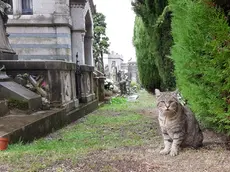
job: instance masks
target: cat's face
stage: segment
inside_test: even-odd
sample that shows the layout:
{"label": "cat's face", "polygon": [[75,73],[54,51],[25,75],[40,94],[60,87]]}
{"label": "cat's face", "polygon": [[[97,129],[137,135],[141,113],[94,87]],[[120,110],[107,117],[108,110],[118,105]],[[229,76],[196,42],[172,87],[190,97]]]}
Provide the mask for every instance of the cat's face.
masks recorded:
{"label": "cat's face", "polygon": [[157,101],[157,107],[158,109],[161,113],[162,114],[166,116],[171,116],[176,115],[177,111],[178,111],[178,107],[179,103],[177,97],[177,93],[175,92],[160,92],[159,90],[155,90]]}

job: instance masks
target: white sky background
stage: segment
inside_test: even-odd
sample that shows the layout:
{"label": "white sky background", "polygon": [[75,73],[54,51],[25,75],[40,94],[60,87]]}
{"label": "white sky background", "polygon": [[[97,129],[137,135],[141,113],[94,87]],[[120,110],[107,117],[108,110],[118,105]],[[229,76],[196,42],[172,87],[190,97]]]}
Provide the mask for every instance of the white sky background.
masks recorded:
{"label": "white sky background", "polygon": [[132,43],[133,31],[135,16],[134,12],[132,10],[131,4],[131,0],[94,0],[94,4],[96,5],[97,12],[99,12],[103,13],[106,17],[107,29],[106,33],[109,38],[110,45],[109,49],[119,54],[122,54],[124,58],[124,61],[128,61],[131,57],[133,62],[134,60],[135,62],[135,50]]}

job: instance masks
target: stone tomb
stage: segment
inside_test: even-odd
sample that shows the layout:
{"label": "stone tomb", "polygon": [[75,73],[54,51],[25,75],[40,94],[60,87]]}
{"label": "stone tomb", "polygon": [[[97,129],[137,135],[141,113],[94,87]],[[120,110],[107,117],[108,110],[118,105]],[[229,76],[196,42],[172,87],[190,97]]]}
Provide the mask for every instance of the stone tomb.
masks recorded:
{"label": "stone tomb", "polygon": [[[66,107],[68,112],[78,106],[78,101],[76,97],[75,77],[75,73],[76,65],[72,63],[69,63],[61,61],[23,61],[5,60],[0,62],[0,64],[4,64],[7,70],[7,74],[16,81],[17,76],[26,76],[32,80],[34,80],[35,84],[33,88],[30,88],[36,93],[41,95],[43,99],[45,99],[47,103],[49,103],[51,107]],[[39,82],[39,80],[42,81],[43,82]]]}

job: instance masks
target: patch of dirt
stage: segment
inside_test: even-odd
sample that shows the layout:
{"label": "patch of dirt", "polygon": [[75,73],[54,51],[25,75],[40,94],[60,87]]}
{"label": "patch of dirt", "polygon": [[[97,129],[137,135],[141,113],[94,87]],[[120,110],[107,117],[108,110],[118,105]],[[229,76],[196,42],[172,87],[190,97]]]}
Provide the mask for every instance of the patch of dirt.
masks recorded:
{"label": "patch of dirt", "polygon": [[230,167],[229,160],[230,162],[229,151],[224,150],[220,147],[215,149],[209,150],[202,148],[198,150],[188,149],[182,150],[180,154],[176,157],[166,156],[159,155],[160,145],[156,143],[154,147],[150,145],[143,147],[127,148],[123,148],[111,150],[107,150],[95,152],[89,155],[85,159],[77,160],[77,164],[70,163],[70,161],[66,161],[55,165],[43,171],[50,172],[54,172],[59,170],[65,172],[71,171],[80,172],[156,172],[166,172],[170,171],[175,172],[189,172],[193,171],[200,172],[230,172]]}
{"label": "patch of dirt", "polygon": [[158,116],[158,112],[156,108],[150,108],[146,109],[143,109],[137,110],[137,113],[142,114],[146,116],[152,117],[153,118],[157,118]]}
{"label": "patch of dirt", "polygon": [[7,172],[9,168],[7,165],[0,165],[0,171],[3,172]]}
{"label": "patch of dirt", "polygon": [[[169,172],[167,171],[174,172],[230,172],[230,158],[229,153],[230,153],[228,144],[229,139],[225,136],[221,135],[209,130],[203,130],[204,138],[204,145],[202,148],[195,150],[196,149],[186,148],[181,150],[179,155],[175,157],[171,157],[170,155],[164,156],[159,154],[160,149],[163,147],[162,139],[157,120],[157,113],[156,109],[140,109],[135,112],[151,117],[155,126],[152,127],[157,129],[157,135],[150,144],[144,146],[134,147],[127,147],[119,148],[111,150],[103,150],[94,152],[80,159],[74,159],[75,163],[69,160],[57,163],[46,169],[42,172],[54,172],[58,171],[69,172]],[[115,112],[111,115],[119,115],[119,112]]]}

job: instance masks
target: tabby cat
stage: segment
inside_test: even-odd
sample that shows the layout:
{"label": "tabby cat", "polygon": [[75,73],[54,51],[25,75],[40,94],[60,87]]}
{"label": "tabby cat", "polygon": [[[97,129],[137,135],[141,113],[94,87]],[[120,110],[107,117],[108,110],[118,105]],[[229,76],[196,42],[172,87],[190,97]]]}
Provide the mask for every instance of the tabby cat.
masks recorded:
{"label": "tabby cat", "polygon": [[165,155],[170,153],[171,156],[175,156],[178,155],[180,147],[190,146],[191,147],[197,148],[201,146],[202,146],[203,136],[202,132],[197,121],[194,116],[194,115],[190,109],[186,106],[182,105],[179,101],[177,95],[178,95],[177,91],[171,92],[161,92],[157,89],[156,88],[155,92],[157,100],[157,106],[159,113],[158,118],[162,133],[164,141],[164,149],[160,151],[160,154],[164,154]]}

